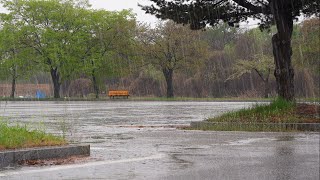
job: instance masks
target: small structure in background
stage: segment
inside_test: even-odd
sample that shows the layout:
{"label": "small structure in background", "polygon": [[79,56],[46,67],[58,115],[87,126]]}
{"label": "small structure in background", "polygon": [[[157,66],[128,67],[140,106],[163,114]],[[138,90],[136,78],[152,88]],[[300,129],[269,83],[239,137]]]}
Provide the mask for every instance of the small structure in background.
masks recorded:
{"label": "small structure in background", "polygon": [[109,90],[108,95],[110,98],[119,97],[123,97],[128,98],[129,96],[129,91],[125,90]]}
{"label": "small structure in background", "polygon": [[35,97],[39,99],[47,98],[46,97],[46,96],[45,92],[41,91],[42,90],[37,90],[36,92],[36,96]]}

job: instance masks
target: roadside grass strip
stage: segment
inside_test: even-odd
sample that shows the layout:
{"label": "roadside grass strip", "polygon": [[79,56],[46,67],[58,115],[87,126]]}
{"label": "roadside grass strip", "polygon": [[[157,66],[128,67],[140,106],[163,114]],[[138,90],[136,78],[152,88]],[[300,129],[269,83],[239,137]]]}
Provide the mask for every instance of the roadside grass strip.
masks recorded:
{"label": "roadside grass strip", "polygon": [[50,146],[66,145],[67,141],[62,137],[57,136],[50,134],[45,133],[43,130],[29,130],[26,125],[17,125],[11,126],[6,122],[0,120],[0,150],[14,149],[29,148],[35,147]]}
{"label": "roadside grass strip", "polygon": [[292,102],[288,102],[282,99],[277,99],[268,105],[254,105],[253,107],[246,109],[242,109],[238,111],[233,112],[229,112],[217,117],[211,118],[201,122],[191,122],[191,129],[209,130],[222,131],[306,131],[318,131],[320,126],[319,109],[319,105],[313,105],[299,104]]}

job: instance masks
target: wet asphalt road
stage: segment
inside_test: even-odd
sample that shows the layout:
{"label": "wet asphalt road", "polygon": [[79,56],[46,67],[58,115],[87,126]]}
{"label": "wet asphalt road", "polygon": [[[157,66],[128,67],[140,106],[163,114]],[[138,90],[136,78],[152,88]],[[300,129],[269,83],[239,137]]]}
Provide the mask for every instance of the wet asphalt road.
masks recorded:
{"label": "wet asphalt road", "polygon": [[27,123],[30,127],[45,126],[48,131],[59,134],[65,133],[71,141],[91,144],[91,158],[76,164],[67,165],[36,167],[13,167],[8,169],[0,170],[0,179],[173,179],[298,179],[319,179],[319,133],[261,133],[239,132],[217,132],[187,131],[171,128],[167,125],[185,125],[192,121],[199,121],[207,117],[214,116],[223,112],[248,106],[252,103],[177,102],[48,102],[0,102],[0,116],[12,117],[10,121]]}

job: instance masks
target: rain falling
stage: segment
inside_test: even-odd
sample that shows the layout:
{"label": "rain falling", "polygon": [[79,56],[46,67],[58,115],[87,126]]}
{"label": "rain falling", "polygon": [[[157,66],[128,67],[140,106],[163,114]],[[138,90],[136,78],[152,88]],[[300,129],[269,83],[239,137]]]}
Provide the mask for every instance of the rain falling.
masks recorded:
{"label": "rain falling", "polygon": [[[320,81],[320,39],[320,0],[128,0],[112,1],[82,0],[0,0],[0,179],[319,179]],[[66,158],[33,159],[1,166],[9,160],[6,153],[39,148],[73,146],[90,144],[90,156],[74,156]],[[26,131],[21,137],[16,134]],[[26,139],[33,134],[32,140]]]}

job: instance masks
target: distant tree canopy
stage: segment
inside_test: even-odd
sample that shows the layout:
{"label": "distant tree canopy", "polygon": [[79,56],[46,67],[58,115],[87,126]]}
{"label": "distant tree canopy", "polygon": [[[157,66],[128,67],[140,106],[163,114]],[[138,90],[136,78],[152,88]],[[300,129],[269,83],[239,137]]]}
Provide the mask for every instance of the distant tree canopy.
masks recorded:
{"label": "distant tree canopy", "polygon": [[[145,24],[136,22],[134,14],[129,10],[116,11],[92,10],[87,0],[0,0],[1,5],[7,9],[7,13],[0,13],[0,96],[9,97],[30,96],[36,92],[27,84],[45,84],[48,97],[70,97],[103,98],[106,89],[129,89],[132,96],[142,96],[211,97],[262,97],[264,93],[274,97],[276,93],[276,79],[270,76],[276,67],[273,63],[273,48],[270,40],[278,27],[272,26],[269,31],[261,31],[257,28],[246,31],[240,30],[225,23],[218,24],[203,31],[193,31],[187,26],[178,25],[171,21],[164,22],[155,27],[151,27]],[[315,17],[311,19],[304,19],[303,23],[294,25],[292,35],[292,64],[295,69],[294,84],[296,97],[319,97],[320,78],[319,65],[320,50],[319,45],[319,18]],[[274,38],[274,47],[281,46],[281,52],[274,51],[276,55],[290,52],[290,47],[285,39],[280,41],[277,34]],[[286,75],[288,66],[291,71],[291,63],[275,72]],[[286,55],[282,59],[286,60],[291,57]],[[186,5],[194,1],[184,1]],[[258,1],[267,4],[265,0]],[[172,3],[179,2],[171,0]]]}
{"label": "distant tree canopy", "polygon": [[267,28],[274,24],[276,25],[278,32],[274,35],[272,39],[274,59],[276,67],[274,73],[277,83],[277,91],[279,96],[290,101],[294,100],[294,84],[293,86],[294,72],[291,62],[292,51],[291,44],[291,40],[293,28],[293,22],[298,16],[302,15],[309,16],[313,15],[320,16],[320,0],[237,0],[176,0],[172,1],[160,0],[149,0],[155,3],[155,5],[147,6],[142,6],[142,8],[147,13],[155,15],[157,18],[166,19],[170,19],[178,23],[186,24],[190,24],[191,29],[199,29],[204,28],[208,25],[214,26],[222,21],[227,23],[232,26],[237,26],[238,23],[248,20],[248,18],[252,18],[260,20],[260,28]]}
{"label": "distant tree canopy", "polygon": [[[33,56],[28,58],[22,55],[23,62],[31,61],[39,65],[42,70],[50,73],[53,84],[54,94],[54,98],[60,98],[60,93],[61,85],[74,76],[78,76],[82,74],[90,76],[93,82],[96,97],[98,97],[99,91],[98,82],[100,77],[109,75],[113,64],[110,60],[120,59],[120,54],[126,54],[129,45],[134,36],[133,33],[135,29],[135,19],[130,10],[124,10],[120,12],[111,12],[103,10],[91,10],[87,0],[54,0],[50,1],[42,0],[19,0],[15,1],[5,0],[0,0],[10,13],[6,14],[0,14],[1,20],[1,44],[6,43],[5,47],[8,49],[7,54],[1,53],[9,59],[9,47],[12,47],[10,56],[17,57],[28,50],[28,54]],[[4,31],[10,27],[15,31]],[[15,60],[18,58],[10,58]]]}
{"label": "distant tree canopy", "polygon": [[149,63],[158,69],[162,71],[166,81],[167,87],[167,98],[173,98],[174,94],[173,75],[176,70],[183,69],[191,66],[195,66],[196,62],[194,59],[200,59],[205,57],[207,48],[208,48],[204,42],[200,40],[200,32],[195,31],[191,31],[190,29],[177,24],[171,21],[165,22],[167,23],[160,24],[154,29],[152,29],[143,33],[144,38],[140,38],[141,43],[144,45],[145,54],[148,58]]}
{"label": "distant tree canopy", "polygon": [[312,19],[306,20],[302,23],[300,28],[298,27],[296,28],[296,32],[293,36],[293,59],[298,67],[307,67],[309,71],[314,72],[320,74],[320,58],[319,60],[320,54],[320,19],[318,18],[314,18]]}
{"label": "distant tree canopy", "polygon": [[12,84],[10,97],[13,98],[15,97],[16,83],[18,78],[24,77],[28,77],[28,75],[32,74],[33,69],[35,69],[36,65],[30,61],[25,61],[25,59],[30,58],[35,58],[34,54],[30,48],[24,48],[23,44],[19,43],[19,40],[23,35],[20,29],[16,28],[13,24],[7,23],[5,16],[0,16],[0,73],[0,79],[10,79]]}

